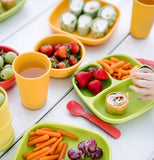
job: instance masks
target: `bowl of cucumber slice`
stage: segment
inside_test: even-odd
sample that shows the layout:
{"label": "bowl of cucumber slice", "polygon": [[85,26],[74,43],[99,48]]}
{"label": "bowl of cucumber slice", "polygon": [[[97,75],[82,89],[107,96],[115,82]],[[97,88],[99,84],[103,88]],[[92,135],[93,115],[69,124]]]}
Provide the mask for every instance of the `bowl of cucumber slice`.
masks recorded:
{"label": "bowl of cucumber slice", "polygon": [[4,88],[2,89],[7,89],[11,87],[15,84],[15,78],[12,68],[12,64],[14,60],[19,54],[17,51],[12,48],[11,48],[7,46],[1,46],[0,44],[0,87]]}

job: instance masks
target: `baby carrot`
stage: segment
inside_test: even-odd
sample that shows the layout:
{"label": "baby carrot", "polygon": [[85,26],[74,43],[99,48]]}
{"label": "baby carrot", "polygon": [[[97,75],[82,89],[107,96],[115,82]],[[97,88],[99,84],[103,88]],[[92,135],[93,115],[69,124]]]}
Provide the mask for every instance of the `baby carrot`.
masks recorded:
{"label": "baby carrot", "polygon": [[122,66],[121,68],[124,69],[129,69],[130,63],[127,62],[127,63]]}
{"label": "baby carrot", "polygon": [[65,142],[59,156],[58,160],[59,160],[64,158],[65,154],[68,144],[69,143]]}
{"label": "baby carrot", "polygon": [[125,63],[125,61],[120,61],[116,63],[111,66],[111,69],[114,70],[118,68],[121,68]]}
{"label": "baby carrot", "polygon": [[49,151],[50,156],[51,155],[52,155],[59,144],[59,142],[60,144],[62,140],[61,136],[55,143],[54,142]]}
{"label": "baby carrot", "polygon": [[41,136],[33,136],[29,138],[29,141],[33,140]]}
{"label": "baby carrot", "polygon": [[31,160],[36,157],[49,150],[51,148],[48,147],[46,147],[36,152],[31,152],[31,153],[28,157],[27,155],[27,160]]}
{"label": "baby carrot", "polygon": [[109,65],[111,65],[111,61],[106,59],[102,59],[102,61],[103,61]]}
{"label": "baby carrot", "polygon": [[54,154],[56,154],[60,152],[63,146],[63,143],[59,143],[59,144],[56,149],[55,148]]}
{"label": "baby carrot", "polygon": [[41,149],[42,148],[43,148],[56,141],[58,139],[54,137],[55,138],[52,138],[49,140],[41,144],[32,151],[37,151]]}
{"label": "baby carrot", "polygon": [[36,135],[35,131],[31,131],[33,132],[29,132],[29,135]]}
{"label": "baby carrot", "polygon": [[53,132],[53,129],[52,129],[48,127],[42,127],[44,128],[40,128],[44,130]]}
{"label": "baby carrot", "polygon": [[69,137],[73,139],[78,140],[78,137],[65,131],[58,129],[55,131],[62,134],[60,135],[63,135]]}
{"label": "baby carrot", "polygon": [[28,143],[29,146],[31,146],[40,142],[42,142],[49,139],[49,135],[45,135],[41,136],[29,142]]}
{"label": "baby carrot", "polygon": [[122,69],[120,67],[118,74],[118,80],[120,80],[122,75]]}
{"label": "baby carrot", "polygon": [[40,158],[39,160],[53,160],[58,159],[59,155],[57,153],[56,155],[46,156]]}
{"label": "baby carrot", "polygon": [[30,152],[26,153],[24,153],[23,156],[23,158],[26,158],[32,153]]}
{"label": "baby carrot", "polygon": [[100,64],[111,74],[113,73],[113,71],[109,65],[103,61],[102,60],[98,60],[96,61]]}
{"label": "baby carrot", "polygon": [[36,132],[37,135],[44,135],[44,134],[48,135],[52,137],[60,137],[62,135],[59,133],[53,132],[40,129],[37,129]]}
{"label": "baby carrot", "polygon": [[121,69],[122,75],[126,75],[130,74],[130,71],[129,70],[125,70]]}
{"label": "baby carrot", "polygon": [[127,75],[122,77],[121,76],[121,80],[123,80],[130,77],[130,75]]}
{"label": "baby carrot", "polygon": [[120,60],[114,57],[111,57],[110,59],[111,61],[116,63],[120,61]]}

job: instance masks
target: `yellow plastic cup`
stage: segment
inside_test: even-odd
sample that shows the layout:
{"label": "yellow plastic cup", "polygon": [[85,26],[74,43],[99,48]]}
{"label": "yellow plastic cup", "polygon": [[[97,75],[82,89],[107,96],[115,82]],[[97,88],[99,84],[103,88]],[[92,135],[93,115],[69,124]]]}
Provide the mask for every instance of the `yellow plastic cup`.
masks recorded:
{"label": "yellow plastic cup", "polygon": [[131,21],[130,33],[136,38],[143,39],[141,38],[146,38],[149,34],[151,30],[152,26],[154,22],[154,0],[133,0],[132,16]]}
{"label": "yellow plastic cup", "polygon": [[[29,109],[38,109],[42,107],[46,103],[48,91],[49,81],[51,64],[49,58],[45,55],[38,52],[28,52],[20,55],[14,60],[13,65],[13,71],[14,71],[17,84],[21,99],[24,106]],[[46,65],[47,66],[47,70],[42,76],[34,78],[26,78],[18,74],[17,71],[18,67],[27,62],[31,62],[33,63],[34,61],[38,61]]]}
{"label": "yellow plastic cup", "polygon": [[8,98],[6,93],[4,89],[0,87],[0,92],[4,94],[5,98],[4,102],[3,103],[0,107],[0,152],[2,152],[9,148],[12,144],[14,140],[14,136],[15,136],[13,127],[12,126],[12,119],[11,112],[8,105]]}

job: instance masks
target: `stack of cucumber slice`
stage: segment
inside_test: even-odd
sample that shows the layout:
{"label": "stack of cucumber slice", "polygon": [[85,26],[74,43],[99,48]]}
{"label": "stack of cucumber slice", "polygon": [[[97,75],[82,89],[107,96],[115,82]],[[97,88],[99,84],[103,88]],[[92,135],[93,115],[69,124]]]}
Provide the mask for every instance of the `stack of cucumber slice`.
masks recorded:
{"label": "stack of cucumber slice", "polygon": [[106,5],[101,8],[101,5],[99,1],[95,0],[87,1],[84,5],[84,0],[70,0],[69,6],[70,12],[68,12],[64,13],[61,17],[61,28],[66,31],[71,33],[77,30],[78,34],[81,36],[85,36],[89,34],[91,32],[93,37],[96,38],[100,38],[104,36],[107,32],[110,26],[111,27],[113,25],[116,19],[117,13],[114,7],[110,5]]}

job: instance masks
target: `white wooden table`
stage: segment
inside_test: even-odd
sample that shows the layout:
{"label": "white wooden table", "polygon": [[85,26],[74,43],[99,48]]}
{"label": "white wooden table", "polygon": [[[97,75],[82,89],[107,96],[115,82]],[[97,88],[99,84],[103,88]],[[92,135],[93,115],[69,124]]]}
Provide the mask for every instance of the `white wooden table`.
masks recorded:
{"label": "white wooden table", "polygon": [[[114,139],[101,129],[82,117],[75,117],[66,110],[66,104],[71,100],[76,100],[82,105],[87,112],[91,113],[89,109],[85,105],[75,92],[72,86],[71,77],[63,79],[50,79],[50,82],[47,101],[44,107],[38,110],[33,111],[27,109],[22,105],[17,87],[17,85],[7,90],[9,101],[9,106],[12,113],[13,122],[12,122],[15,132],[15,138],[14,143],[6,152],[0,153],[0,160],[11,160],[24,133],[28,128],[38,122],[43,121],[60,122],[85,127],[99,132],[107,138],[112,148],[112,154],[113,160],[152,160],[151,155],[154,155],[154,107],[142,115],[130,121],[120,124],[114,126],[121,130],[122,136],[118,139]],[[9,46],[15,49],[21,54],[28,51],[32,51],[37,41],[46,36],[54,34],[52,30],[49,27],[47,21],[49,14],[59,1],[56,0],[28,0],[21,10],[6,20],[0,22],[0,45],[4,45]],[[142,40],[136,39],[130,35],[129,31],[130,27],[131,12],[132,6],[132,0],[127,1],[119,0],[105,0],[108,2],[116,5],[121,11],[121,17],[117,28],[109,40],[104,44],[97,46],[86,46],[86,56],[81,66],[88,63],[93,60],[113,53],[119,53],[126,54],[135,58],[142,58],[154,60],[154,26],[148,38]]]}

